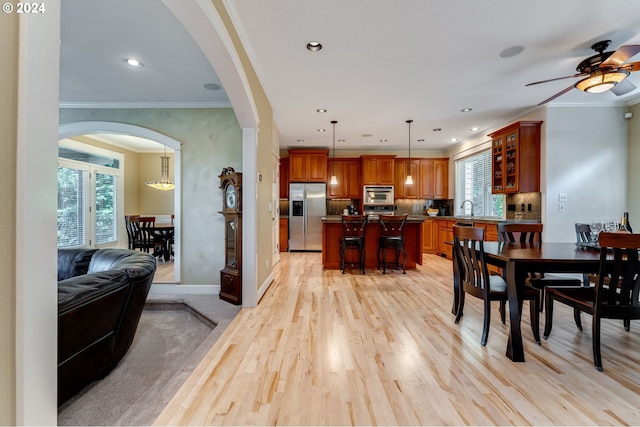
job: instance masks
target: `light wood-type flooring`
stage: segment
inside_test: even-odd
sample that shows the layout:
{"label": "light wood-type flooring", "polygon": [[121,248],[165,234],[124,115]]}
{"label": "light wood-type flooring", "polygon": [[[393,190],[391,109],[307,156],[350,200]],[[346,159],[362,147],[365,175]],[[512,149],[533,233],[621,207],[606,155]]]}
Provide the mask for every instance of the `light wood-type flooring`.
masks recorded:
{"label": "light wood-type flooring", "polygon": [[514,363],[506,358],[507,326],[500,323],[497,302],[493,306],[491,326],[487,347],[481,347],[482,307],[479,300],[468,297],[464,316],[457,326],[452,315],[451,261],[425,254],[423,266],[404,275],[397,272],[385,275],[370,269],[365,276],[356,272],[323,271],[319,253],[283,253],[275,273],[275,281],[256,308],[242,310],[154,423],[158,425],[607,425],[640,424],[640,322],[632,322],[631,332],[625,332],[621,321],[604,321],[602,344],[604,372],[596,372],[592,361],[590,316],[583,314],[584,333],[576,330],[571,310],[557,303],[552,335],[539,346],[532,340],[527,307],[522,321],[526,363]]}

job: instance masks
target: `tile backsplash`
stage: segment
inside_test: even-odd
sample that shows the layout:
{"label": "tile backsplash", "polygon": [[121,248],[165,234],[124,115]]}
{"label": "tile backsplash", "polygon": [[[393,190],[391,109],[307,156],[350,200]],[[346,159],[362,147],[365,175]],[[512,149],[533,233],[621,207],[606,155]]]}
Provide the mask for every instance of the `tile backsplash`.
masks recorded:
{"label": "tile backsplash", "polygon": [[506,196],[506,219],[511,220],[541,220],[541,193],[537,192],[533,192],[531,193],[523,193],[511,194]]}

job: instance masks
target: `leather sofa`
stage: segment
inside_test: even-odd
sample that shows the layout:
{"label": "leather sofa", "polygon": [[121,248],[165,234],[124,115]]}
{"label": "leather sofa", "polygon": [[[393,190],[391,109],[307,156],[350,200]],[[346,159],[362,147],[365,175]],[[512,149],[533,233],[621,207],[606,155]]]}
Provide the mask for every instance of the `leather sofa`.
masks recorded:
{"label": "leather sofa", "polygon": [[62,403],[93,381],[104,378],[118,363],[127,352],[133,340],[156,269],[156,262],[153,256],[147,253],[123,249],[58,249],[58,404]]}

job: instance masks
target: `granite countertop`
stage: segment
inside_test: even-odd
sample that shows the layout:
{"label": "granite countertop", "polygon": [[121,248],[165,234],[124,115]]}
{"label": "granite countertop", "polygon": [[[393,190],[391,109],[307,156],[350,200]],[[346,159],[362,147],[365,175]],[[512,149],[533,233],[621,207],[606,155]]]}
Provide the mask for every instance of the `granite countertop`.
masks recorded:
{"label": "granite countertop", "polygon": [[[329,215],[322,217],[322,221],[326,223],[341,223],[341,215]],[[411,215],[407,217],[407,223],[423,223],[427,217],[420,215]],[[369,222],[378,222],[379,218],[375,215],[369,215]]]}
{"label": "granite countertop", "polygon": [[529,220],[517,219],[505,219],[493,217],[472,216],[436,216],[434,217],[424,217],[427,218],[437,220],[443,220],[465,222],[494,224],[503,223],[540,223],[540,220]]}

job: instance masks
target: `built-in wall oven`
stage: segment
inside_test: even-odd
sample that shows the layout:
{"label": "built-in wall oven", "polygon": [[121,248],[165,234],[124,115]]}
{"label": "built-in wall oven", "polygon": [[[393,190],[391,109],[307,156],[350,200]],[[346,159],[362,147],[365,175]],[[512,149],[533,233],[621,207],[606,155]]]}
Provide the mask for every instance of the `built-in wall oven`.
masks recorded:
{"label": "built-in wall oven", "polygon": [[394,186],[364,186],[363,193],[363,210],[365,215],[394,215]]}
{"label": "built-in wall oven", "polygon": [[393,205],[394,201],[394,186],[377,186],[365,185],[363,191],[363,205]]}

